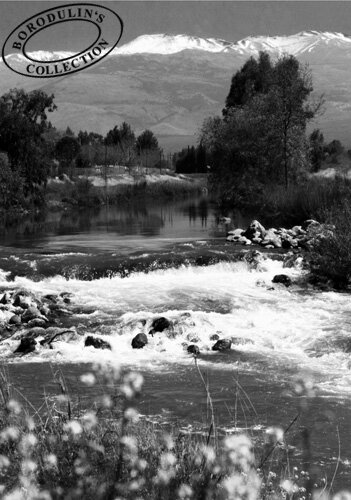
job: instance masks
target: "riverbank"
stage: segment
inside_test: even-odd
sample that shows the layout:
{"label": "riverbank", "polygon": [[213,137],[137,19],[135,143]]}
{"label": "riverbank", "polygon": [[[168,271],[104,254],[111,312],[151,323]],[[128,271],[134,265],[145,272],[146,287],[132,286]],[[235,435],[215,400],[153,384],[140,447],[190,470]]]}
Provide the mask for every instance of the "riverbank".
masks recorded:
{"label": "riverbank", "polygon": [[123,203],[131,203],[141,199],[148,200],[152,199],[165,200],[174,200],[184,198],[190,195],[197,196],[203,192],[207,192],[207,175],[194,175],[176,174],[170,171],[162,173],[157,173],[135,176],[126,173],[107,178],[100,176],[87,177],[81,176],[73,180],[66,177],[61,180],[57,178],[49,180],[46,190],[46,206],[52,210],[60,210],[72,207],[79,207],[90,208],[103,205],[113,205]]}

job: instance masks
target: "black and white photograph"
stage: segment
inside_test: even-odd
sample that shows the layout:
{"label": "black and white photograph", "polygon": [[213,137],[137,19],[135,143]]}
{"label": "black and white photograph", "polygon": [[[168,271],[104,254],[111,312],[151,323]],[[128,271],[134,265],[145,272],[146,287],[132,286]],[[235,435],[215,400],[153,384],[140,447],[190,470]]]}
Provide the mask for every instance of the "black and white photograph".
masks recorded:
{"label": "black and white photograph", "polygon": [[0,0],[0,500],[351,500],[351,1],[206,0],[68,1]]}

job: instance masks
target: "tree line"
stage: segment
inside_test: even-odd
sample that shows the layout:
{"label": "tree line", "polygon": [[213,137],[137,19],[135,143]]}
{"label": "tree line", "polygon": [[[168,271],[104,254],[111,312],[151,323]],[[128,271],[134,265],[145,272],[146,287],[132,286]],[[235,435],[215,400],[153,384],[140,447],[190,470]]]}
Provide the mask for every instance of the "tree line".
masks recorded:
{"label": "tree line", "polygon": [[79,168],[97,165],[123,165],[129,167],[136,164],[147,166],[162,166],[163,158],[157,139],[151,130],[144,130],[138,137],[126,121],[114,127],[103,136],[94,132],[79,131],[77,135],[68,127],[65,131],[57,130],[48,119],[49,114],[55,111],[54,95],[49,95],[41,90],[26,92],[22,89],[13,89],[0,97],[0,208],[6,209],[28,206],[41,206],[44,202],[44,189],[50,172],[57,171],[61,173],[68,172],[72,166]]}

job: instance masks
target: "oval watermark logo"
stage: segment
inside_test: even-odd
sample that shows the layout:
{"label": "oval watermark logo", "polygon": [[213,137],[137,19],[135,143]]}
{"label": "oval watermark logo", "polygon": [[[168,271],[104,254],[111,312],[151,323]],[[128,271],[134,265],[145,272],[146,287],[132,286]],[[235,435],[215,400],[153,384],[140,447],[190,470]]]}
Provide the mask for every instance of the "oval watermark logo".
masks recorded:
{"label": "oval watermark logo", "polygon": [[[15,28],[7,38],[2,49],[2,59],[9,69],[24,76],[35,78],[50,78],[62,76],[84,70],[95,64],[105,57],[116,47],[123,33],[123,23],[120,17],[112,10],[107,7],[90,3],[75,3],[48,9],[28,19]],[[42,60],[36,59],[26,51],[27,43],[43,30],[47,30],[50,37],[50,28],[61,23],[75,22],[81,21],[95,25],[97,29],[97,37],[91,41],[88,47],[78,53],[66,55],[59,59]]]}

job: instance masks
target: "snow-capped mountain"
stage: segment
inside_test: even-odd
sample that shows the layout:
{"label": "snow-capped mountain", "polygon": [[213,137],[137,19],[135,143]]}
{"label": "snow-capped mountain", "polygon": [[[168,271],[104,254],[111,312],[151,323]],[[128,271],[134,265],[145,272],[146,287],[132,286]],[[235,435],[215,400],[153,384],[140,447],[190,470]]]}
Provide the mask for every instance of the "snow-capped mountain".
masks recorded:
{"label": "snow-capped mountain", "polygon": [[116,55],[157,54],[167,55],[177,53],[187,50],[196,50],[214,53],[230,53],[244,55],[256,55],[261,51],[266,51],[278,55],[284,53],[291,54],[297,56],[306,52],[311,52],[317,47],[329,46],[351,48],[351,37],[341,33],[310,31],[305,31],[289,36],[251,36],[236,42],[231,42],[213,38],[203,38],[186,35],[174,35],[160,34],[144,35],[140,36],[128,43],[116,48],[112,53]]}
{"label": "snow-capped mountain", "polygon": [[212,38],[202,38],[194,36],[184,35],[180,34],[176,35],[158,34],[154,34],[150,35],[143,35],[138,37],[130,42],[119,47],[114,50],[112,54],[119,55],[143,54],[147,53],[152,54],[161,54],[165,55],[178,53],[184,50],[200,50],[208,52],[223,52],[226,46],[232,45],[231,43]]}
{"label": "snow-capped mountain", "polygon": [[[59,60],[73,56],[74,54],[73,52],[63,51],[52,51],[36,50],[38,51],[28,52],[28,54],[31,58],[35,60],[45,62],[43,61],[48,61]],[[8,57],[19,62],[27,62],[27,58],[21,53],[11,54]],[[0,59],[2,62],[2,57]]]}
{"label": "snow-capped mountain", "polygon": [[[286,53],[298,56],[305,53],[310,53],[317,48],[344,48],[351,49],[351,37],[341,33],[312,31],[304,31],[294,35],[286,36],[250,36],[239,41],[233,42],[212,38],[204,38],[182,34],[173,35],[167,34],[154,34],[142,35],[133,40],[114,49],[110,55],[127,55],[148,54],[171,55],[187,50],[203,51],[213,53],[225,53],[251,56],[255,56],[261,51],[266,51],[275,55]],[[73,52],[58,51],[54,52],[39,50],[28,54],[34,59],[46,61],[74,56]],[[25,58],[19,53],[16,57],[20,60]],[[9,57],[15,57],[14,53]]]}
{"label": "snow-capped mountain", "polygon": [[[58,109],[49,118],[55,126],[65,129],[68,125],[75,131],[82,129],[103,133],[126,120],[138,133],[147,128],[157,134],[162,145],[167,144],[173,151],[194,142],[205,117],[221,114],[233,74],[241,67],[250,56],[257,56],[260,51],[267,51],[274,58],[284,53],[295,55],[302,63],[308,63],[312,72],[314,89],[317,95],[324,94],[326,99],[325,112],[311,127],[321,129],[327,140],[340,139],[347,147],[351,147],[351,37],[340,33],[307,31],[288,36],[252,36],[236,42],[185,35],[155,34],[143,35],[118,47],[98,64],[84,71],[58,78],[37,80],[17,75],[0,62],[0,95],[15,87],[31,90],[38,88],[54,95]],[[68,52],[38,51],[30,55],[37,60],[56,60],[71,56]],[[20,55],[9,55],[18,64],[26,64]]]}

